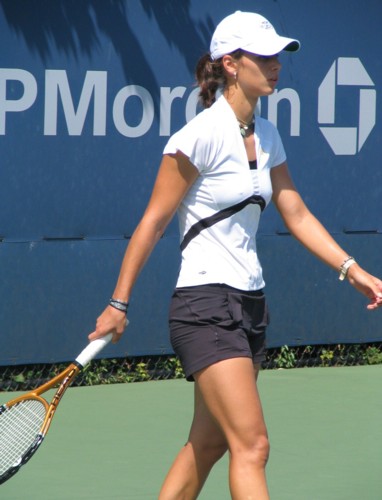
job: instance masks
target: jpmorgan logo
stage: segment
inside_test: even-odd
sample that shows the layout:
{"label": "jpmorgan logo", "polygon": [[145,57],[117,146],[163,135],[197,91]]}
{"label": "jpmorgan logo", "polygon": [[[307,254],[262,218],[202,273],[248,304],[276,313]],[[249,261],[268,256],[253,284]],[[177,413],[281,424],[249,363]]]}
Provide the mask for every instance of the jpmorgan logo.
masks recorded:
{"label": "jpmorgan logo", "polygon": [[[33,128],[46,136],[70,135],[77,136],[88,133],[98,136],[104,136],[113,132],[113,128],[123,136],[133,139],[139,138],[150,132],[157,117],[160,136],[170,136],[174,129],[173,121],[176,109],[181,122],[191,120],[198,111],[198,90],[184,86],[160,87],[157,93],[160,101],[156,104],[151,91],[139,85],[126,85],[114,93],[110,90],[116,87],[115,82],[111,80],[112,72],[88,70],[84,72],[83,81],[77,75],[77,88],[74,93],[73,84],[67,71],[62,69],[45,70],[44,74],[35,75],[21,68],[0,68],[0,137],[6,133],[8,123],[14,133],[27,122],[19,113],[26,113],[41,100],[38,109],[44,108],[42,112],[36,111],[28,116],[28,120],[32,120]],[[335,155],[355,155],[360,151],[376,123],[376,92],[373,82],[359,59],[340,57],[334,61],[318,89],[318,127]],[[280,105],[290,113],[289,136],[301,137],[301,100],[298,91],[292,88],[282,88],[267,97],[267,106],[262,115],[260,99],[256,111],[277,126]],[[288,121],[283,118],[282,124],[288,134]],[[282,106],[282,102],[290,103],[288,107]],[[42,119],[42,126],[34,121]]]}
{"label": "jpmorgan logo", "polygon": [[[351,58],[339,57],[332,65],[318,89],[318,123],[326,126],[320,126],[319,128],[333,151],[337,155],[354,155],[360,151],[365,142],[375,125],[376,119],[376,90],[369,87],[374,87],[374,83],[368,74],[364,66],[358,58]],[[359,99],[353,102],[359,103],[358,118],[358,123],[345,127],[335,125],[336,121],[335,105],[336,103],[336,93],[341,91],[341,86],[350,86],[359,87]]]}

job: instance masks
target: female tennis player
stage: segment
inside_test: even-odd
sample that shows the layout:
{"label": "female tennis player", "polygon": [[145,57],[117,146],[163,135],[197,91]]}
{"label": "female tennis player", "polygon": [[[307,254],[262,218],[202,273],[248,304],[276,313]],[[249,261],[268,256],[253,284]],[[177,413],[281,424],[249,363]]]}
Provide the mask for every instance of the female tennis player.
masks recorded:
{"label": "female tennis player", "polygon": [[181,267],[170,310],[170,331],[173,348],[181,360],[187,379],[195,381],[195,401],[194,416],[187,443],[180,451],[168,473],[159,495],[159,500],[196,499],[213,465],[229,450],[229,484],[232,499],[269,499],[265,473],[269,450],[269,442],[256,383],[259,369],[265,353],[265,332],[268,321],[263,275],[256,248],[256,232],[261,214],[272,199],[287,227],[300,243],[369,298],[368,309],[382,307],[382,282],[362,269],[351,256],[337,244],[304,203],[291,180],[281,139],[275,127],[268,120],[253,115],[258,98],[272,94],[278,82],[281,66],[277,55],[282,51],[297,51],[300,45],[299,41],[278,35],[268,20],[258,14],[238,11],[222,20],[213,34],[209,52],[198,63],[196,71],[201,100],[206,109],[171,137],[167,144],[149,204],[128,245],[112,299],[97,321],[95,331],[88,336],[92,340],[112,332],[115,343],[125,330],[127,306],[135,281],[150,254],[176,211],[179,219],[182,255]]}

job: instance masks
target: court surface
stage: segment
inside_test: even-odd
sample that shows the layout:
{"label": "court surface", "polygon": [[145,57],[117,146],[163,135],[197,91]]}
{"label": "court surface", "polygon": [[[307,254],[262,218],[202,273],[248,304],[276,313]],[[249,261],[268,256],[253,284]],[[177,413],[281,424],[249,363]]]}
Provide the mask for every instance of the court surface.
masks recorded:
{"label": "court surface", "polygon": [[[83,388],[70,388],[61,403],[46,439],[39,451],[19,473],[0,487],[0,500],[67,500],[98,499],[155,500],[163,478],[178,449],[186,440],[192,410],[193,384],[181,379]],[[382,393],[381,389],[382,365],[361,367],[317,368],[265,371],[260,374],[259,386],[271,441],[271,457],[267,470],[272,500],[382,500]],[[227,481],[227,461],[225,457],[212,472],[203,492],[199,498],[203,500],[229,500]],[[11,393],[0,393],[0,403],[10,400]]]}

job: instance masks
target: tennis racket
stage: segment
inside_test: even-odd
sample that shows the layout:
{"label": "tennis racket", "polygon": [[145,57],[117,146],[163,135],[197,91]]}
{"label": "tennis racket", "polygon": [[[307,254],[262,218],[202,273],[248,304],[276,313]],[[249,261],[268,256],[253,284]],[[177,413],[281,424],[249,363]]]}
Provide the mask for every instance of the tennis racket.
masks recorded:
{"label": "tennis racket", "polygon": [[[41,445],[49,428],[58,405],[67,389],[81,370],[102,350],[113,336],[110,334],[90,343],[66,369],[46,383],[26,394],[13,399],[0,407],[0,484],[5,482],[18,472],[20,468],[28,462]],[[60,384],[54,396],[49,404],[41,395],[56,386]]]}

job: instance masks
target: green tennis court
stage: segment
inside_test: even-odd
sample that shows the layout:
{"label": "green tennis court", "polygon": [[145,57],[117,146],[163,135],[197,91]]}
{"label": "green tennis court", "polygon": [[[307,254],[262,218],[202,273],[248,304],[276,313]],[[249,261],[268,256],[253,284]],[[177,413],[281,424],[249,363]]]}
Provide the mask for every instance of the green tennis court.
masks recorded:
{"label": "green tennis court", "polygon": [[[157,496],[162,480],[176,452],[186,439],[192,411],[193,384],[180,380],[173,380],[69,389],[60,406],[44,444],[28,465],[9,481],[0,487],[0,499],[5,500],[60,500],[101,499],[154,500]],[[381,387],[382,365],[333,368],[312,368],[266,371],[261,373],[259,384],[271,441],[271,456],[268,469],[271,498],[277,500],[380,500],[382,496],[382,400]],[[200,498],[204,500],[229,500],[225,457],[214,469]],[[10,399],[10,393],[2,393],[0,399],[2,403]]]}

